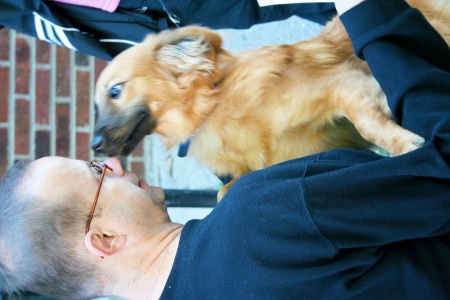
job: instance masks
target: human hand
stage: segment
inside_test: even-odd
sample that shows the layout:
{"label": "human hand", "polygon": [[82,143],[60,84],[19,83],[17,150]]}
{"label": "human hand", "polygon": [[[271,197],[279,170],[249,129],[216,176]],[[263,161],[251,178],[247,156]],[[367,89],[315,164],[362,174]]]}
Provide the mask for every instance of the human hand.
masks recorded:
{"label": "human hand", "polygon": [[351,8],[364,1],[365,0],[335,0],[335,5],[337,12],[341,15]]}

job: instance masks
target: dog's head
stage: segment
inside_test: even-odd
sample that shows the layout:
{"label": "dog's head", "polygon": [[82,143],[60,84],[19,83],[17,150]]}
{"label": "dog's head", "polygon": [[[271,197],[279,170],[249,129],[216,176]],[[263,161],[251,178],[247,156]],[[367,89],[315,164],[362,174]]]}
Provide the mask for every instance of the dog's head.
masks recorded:
{"label": "dog's head", "polygon": [[126,50],[113,59],[101,73],[97,82],[95,95],[96,123],[91,147],[98,153],[112,156],[130,154],[140,141],[147,135],[155,132],[166,138],[168,147],[185,140],[192,135],[215,105],[211,99],[216,81],[220,80],[220,57],[227,57],[228,53],[221,48],[221,38],[215,33],[205,28],[191,26],[148,36],[142,43]]}

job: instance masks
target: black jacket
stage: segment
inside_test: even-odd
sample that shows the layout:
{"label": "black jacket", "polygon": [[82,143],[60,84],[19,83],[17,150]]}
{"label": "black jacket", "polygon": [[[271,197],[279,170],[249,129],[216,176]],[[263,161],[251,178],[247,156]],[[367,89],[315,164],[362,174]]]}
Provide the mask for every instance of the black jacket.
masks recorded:
{"label": "black jacket", "polygon": [[236,181],[221,201],[206,218],[187,222],[182,231],[176,256],[168,279],[160,299],[362,299],[450,299],[450,48],[417,10],[411,8],[402,0],[366,0],[341,16],[358,56],[367,61],[372,72],[385,92],[395,119],[404,127],[428,140],[424,146],[412,152],[394,157],[383,157],[373,153],[342,148],[288,161],[246,174]]}
{"label": "black jacket", "polygon": [[153,0],[122,0],[117,10],[111,13],[98,9],[40,0],[1,0],[0,5],[0,28],[7,27],[28,35],[82,52],[102,59],[109,60],[122,51],[131,46],[142,41],[144,37],[148,34],[175,27],[195,24],[209,27],[213,29],[233,28],[238,29],[245,29],[255,24],[285,19],[294,15],[323,24],[335,14],[334,3],[282,5],[259,7],[256,0],[208,1],[180,0],[163,1]]}

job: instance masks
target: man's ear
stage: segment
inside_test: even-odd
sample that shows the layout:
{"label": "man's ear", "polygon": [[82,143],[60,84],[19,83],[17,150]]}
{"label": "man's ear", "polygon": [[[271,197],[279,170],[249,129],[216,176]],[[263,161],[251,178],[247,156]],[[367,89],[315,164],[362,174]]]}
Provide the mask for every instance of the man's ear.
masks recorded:
{"label": "man's ear", "polygon": [[94,228],[87,233],[85,237],[85,245],[88,250],[95,255],[103,257],[104,256],[111,256],[119,252],[123,249],[126,244],[127,240],[126,236],[118,234],[114,232],[104,232],[100,230]]}

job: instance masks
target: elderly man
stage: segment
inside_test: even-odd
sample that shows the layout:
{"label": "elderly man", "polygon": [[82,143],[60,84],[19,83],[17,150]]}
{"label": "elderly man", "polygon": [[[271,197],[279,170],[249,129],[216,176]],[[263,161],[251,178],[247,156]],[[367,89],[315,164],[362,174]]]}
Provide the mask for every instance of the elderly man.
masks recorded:
{"label": "elderly man", "polygon": [[135,299],[450,299],[450,255],[450,48],[419,12],[402,0],[338,0],[336,6],[353,42],[356,54],[367,61],[373,73],[386,93],[395,119],[407,128],[428,140],[422,148],[401,156],[387,158],[371,153],[340,149],[286,162],[246,175],[236,182],[224,198],[205,219],[188,221],[185,226],[171,222],[167,213],[162,190],[148,185],[133,174],[123,170],[116,158],[91,163],[55,157],[42,158],[29,164],[19,164],[11,169],[2,181],[0,188],[0,275],[7,292],[25,290],[66,298],[85,299],[106,295]]}

